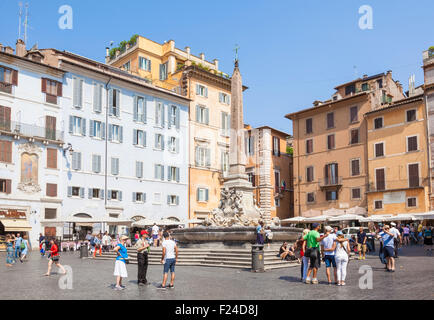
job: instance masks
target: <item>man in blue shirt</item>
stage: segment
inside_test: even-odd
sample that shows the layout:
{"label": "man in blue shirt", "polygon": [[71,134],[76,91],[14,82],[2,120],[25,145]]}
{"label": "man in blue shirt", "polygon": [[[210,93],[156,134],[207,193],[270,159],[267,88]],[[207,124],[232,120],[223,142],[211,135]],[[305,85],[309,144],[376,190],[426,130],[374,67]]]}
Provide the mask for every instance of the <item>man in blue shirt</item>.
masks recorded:
{"label": "man in blue shirt", "polygon": [[394,236],[395,236],[391,231],[390,233],[390,229],[389,225],[384,225],[383,230],[383,231],[379,233],[379,237],[381,237],[383,243],[383,247],[384,257],[386,258],[387,262],[387,271],[391,272],[395,272],[394,248]]}
{"label": "man in blue shirt", "polygon": [[332,266],[334,270],[334,279],[336,284],[337,282],[337,273],[335,257],[335,251],[326,251],[324,250],[332,249],[334,243],[336,239],[337,238],[333,228],[329,226],[325,226],[325,231],[330,233],[330,235],[322,240],[321,243],[321,253],[323,254],[323,258],[326,265],[326,273],[328,281],[328,284],[332,284],[330,270]]}
{"label": "man in blue shirt", "polygon": [[21,256],[21,244],[23,240],[19,232],[15,240],[15,258],[20,258]]}

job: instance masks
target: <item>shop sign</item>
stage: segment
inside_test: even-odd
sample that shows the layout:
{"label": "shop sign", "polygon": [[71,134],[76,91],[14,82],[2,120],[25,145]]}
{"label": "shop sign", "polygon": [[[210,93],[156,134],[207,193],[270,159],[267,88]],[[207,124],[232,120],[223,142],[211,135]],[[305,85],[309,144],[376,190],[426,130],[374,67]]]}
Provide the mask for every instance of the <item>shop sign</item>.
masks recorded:
{"label": "shop sign", "polygon": [[7,209],[9,210],[0,210],[0,218],[21,219],[26,219],[26,213],[24,212],[12,209]]}

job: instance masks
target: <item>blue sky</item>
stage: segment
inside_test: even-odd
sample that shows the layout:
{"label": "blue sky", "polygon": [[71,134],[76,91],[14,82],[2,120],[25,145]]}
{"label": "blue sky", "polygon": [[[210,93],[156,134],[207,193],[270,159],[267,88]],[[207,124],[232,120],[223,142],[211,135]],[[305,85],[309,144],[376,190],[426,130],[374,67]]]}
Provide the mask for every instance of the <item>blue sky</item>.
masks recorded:
{"label": "blue sky", "polygon": [[[40,48],[51,47],[62,50],[68,50],[99,61],[104,61],[105,48],[112,40],[116,44],[136,33],[161,43],[172,38],[179,49],[189,45],[194,55],[204,51],[207,61],[218,57],[222,71],[232,74],[235,43],[240,46],[239,57],[244,82],[249,88],[244,95],[245,122],[255,126],[267,125],[291,133],[292,125],[283,115],[311,106],[314,100],[324,100],[332,96],[334,86],[365,74],[371,75],[392,69],[395,80],[400,80],[406,91],[409,75],[415,73],[417,86],[422,83],[422,51],[434,44],[434,0],[420,0],[413,2],[398,0],[358,0],[299,1],[281,0],[277,1],[237,0],[199,1],[195,0],[173,1],[126,0],[122,1],[78,0],[28,0],[30,12],[29,47],[37,42]],[[1,0],[0,7],[2,13],[0,42],[14,47],[18,32],[18,0]],[[58,28],[59,6],[69,4],[73,9],[73,30],[62,30]],[[373,8],[373,30],[362,30],[358,27],[359,7],[366,4]]]}

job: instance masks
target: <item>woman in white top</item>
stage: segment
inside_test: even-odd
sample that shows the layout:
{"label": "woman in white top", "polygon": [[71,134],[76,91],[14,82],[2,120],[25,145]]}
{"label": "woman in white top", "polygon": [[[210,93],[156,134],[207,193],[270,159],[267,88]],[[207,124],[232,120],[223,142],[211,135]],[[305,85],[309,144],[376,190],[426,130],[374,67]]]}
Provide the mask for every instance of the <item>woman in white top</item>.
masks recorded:
{"label": "woman in white top", "polygon": [[349,257],[350,248],[348,240],[344,238],[342,231],[337,231],[337,238],[334,243],[332,248],[325,250],[326,251],[335,251],[335,258],[337,270],[337,286],[341,286],[345,285],[346,274]]}

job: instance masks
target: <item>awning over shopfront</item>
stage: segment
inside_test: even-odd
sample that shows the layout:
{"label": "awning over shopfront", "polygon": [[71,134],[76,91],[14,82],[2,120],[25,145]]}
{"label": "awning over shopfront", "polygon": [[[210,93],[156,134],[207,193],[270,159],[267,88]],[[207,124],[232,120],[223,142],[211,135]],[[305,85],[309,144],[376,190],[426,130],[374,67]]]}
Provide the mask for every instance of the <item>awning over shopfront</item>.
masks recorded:
{"label": "awning over shopfront", "polygon": [[94,224],[101,223],[105,223],[108,225],[118,225],[129,226],[131,225],[133,221],[129,220],[123,220],[115,218],[110,217],[96,218],[88,217],[90,218],[84,217],[80,217],[74,216],[65,220],[65,222],[70,223],[74,223],[78,226],[93,226]]}
{"label": "awning over shopfront", "polygon": [[306,218],[304,217],[300,217],[301,216],[297,217],[289,218],[281,220],[281,223],[299,223],[304,222]]}
{"label": "awning over shopfront", "polygon": [[33,229],[32,228],[29,223],[26,219],[0,219],[0,222],[3,224],[5,233],[6,232],[13,232],[26,231],[30,231]]}
{"label": "awning over shopfront", "polygon": [[364,217],[360,215],[350,214],[344,214],[346,215],[334,216],[336,217],[331,217],[327,220],[332,221],[360,221],[361,217],[362,218]]}

